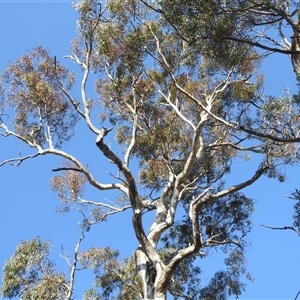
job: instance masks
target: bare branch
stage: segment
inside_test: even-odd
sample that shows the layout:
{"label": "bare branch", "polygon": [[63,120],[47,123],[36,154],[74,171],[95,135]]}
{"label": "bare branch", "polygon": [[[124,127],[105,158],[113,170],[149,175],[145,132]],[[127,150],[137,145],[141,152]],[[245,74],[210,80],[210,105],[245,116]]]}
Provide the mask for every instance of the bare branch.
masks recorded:
{"label": "bare branch", "polygon": [[78,168],[78,171],[75,167],[76,171],[81,172],[85,175],[87,179],[90,184],[98,189],[103,190],[117,189],[121,191],[127,195],[128,193],[128,189],[123,185],[119,183],[105,184],[100,183],[94,179],[94,178],[87,168],[77,159],[73,156],[63,151],[56,149],[44,149],[41,154],[43,155],[48,154],[52,154],[65,158],[70,161],[74,163]]}
{"label": "bare branch", "polygon": [[[156,207],[156,214],[154,222],[153,222],[149,231],[148,238],[152,245],[155,247],[158,240],[162,233],[170,226],[172,222],[167,222],[167,220],[162,221],[160,216],[163,215],[161,214],[166,215],[170,209],[173,211],[175,209],[173,208],[169,208],[167,212],[166,202],[167,204],[166,198],[168,195],[174,182],[175,177],[173,173],[169,171],[169,177],[168,182],[162,192],[160,197],[157,202]],[[173,216],[170,216],[169,219],[173,219]]]}
{"label": "bare branch", "polygon": [[138,118],[136,112],[133,117],[134,118],[132,132],[130,145],[129,145],[125,154],[124,160],[124,164],[128,169],[129,165],[129,159],[133,148],[135,144],[136,138],[137,122]]}
{"label": "bare branch", "polygon": [[91,43],[87,50],[85,59],[85,63],[80,61],[74,52],[72,56],[65,56],[65,58],[69,58],[76,62],[78,64],[82,66],[84,70],[83,76],[81,84],[81,95],[84,108],[84,112],[81,111],[77,102],[65,88],[59,78],[58,78],[61,90],[62,90],[67,97],[71,102],[78,113],[85,119],[86,123],[92,132],[99,134],[99,129],[95,127],[90,118],[90,108],[87,100],[86,93],[86,85],[90,70],[89,63],[90,65],[90,60],[92,53],[92,47]]}
{"label": "bare branch", "polygon": [[60,167],[58,168],[52,169],[53,172],[64,171],[74,171],[81,172],[83,171],[77,168],[67,167]]}
{"label": "bare branch", "polygon": [[86,96],[86,84],[89,74],[89,68],[90,60],[92,53],[92,45],[90,45],[90,46],[87,50],[85,65],[85,69],[83,77],[81,84],[81,95],[84,107],[85,114],[85,119],[88,126],[94,133],[99,134],[100,130],[95,127],[91,121],[90,116],[90,109]]}
{"label": "bare branch", "polygon": [[[247,181],[229,188],[216,194],[206,194],[209,192],[209,188],[205,191],[196,197],[192,202],[190,206],[190,210],[189,215],[192,221],[193,233],[193,239],[194,243],[188,247],[180,250],[178,252],[173,258],[168,265],[168,268],[172,269],[179,264],[179,262],[193,254],[199,251],[199,250],[203,244],[202,239],[201,233],[199,229],[198,218],[198,214],[201,206],[207,203],[214,201],[219,198],[234,192],[236,192],[252,184],[262,176],[268,167],[266,164],[257,170],[253,177]],[[229,241],[224,241],[227,243],[236,243],[231,240]],[[215,239],[213,242],[216,243]]]}
{"label": "bare branch", "polygon": [[[231,37],[217,37],[205,36],[201,36],[203,37],[198,37],[197,40],[215,40],[213,41],[222,40],[230,40],[239,42],[243,43],[260,48],[267,51],[279,53],[284,54],[300,54],[300,51],[295,51],[288,49],[282,49],[274,47],[270,47],[262,44],[258,42],[255,42],[251,40],[241,38]],[[191,44],[195,42],[194,40]]]}
{"label": "bare branch", "polygon": [[292,143],[296,143],[300,142],[300,138],[282,138],[269,134],[265,134],[258,131],[252,129],[246,128],[243,126],[239,126],[239,129],[244,131],[250,134],[254,135],[258,137],[265,138],[274,141],[281,142]]}
{"label": "bare branch", "polygon": [[218,142],[217,140],[217,142],[210,144],[205,147],[208,149],[212,149],[227,146],[240,151],[244,151],[247,152],[247,151],[260,154],[263,153],[262,145],[253,146],[244,148],[244,147],[239,146],[235,143],[225,142]]}
{"label": "bare branch", "polygon": [[[219,235],[215,235],[208,240],[203,243],[203,247],[208,247],[212,246],[219,245],[233,244],[240,248],[242,251],[243,249],[243,248],[239,242],[230,239],[226,239],[222,241],[218,241],[213,239]],[[223,233],[218,234],[220,235]]]}
{"label": "bare branch", "polygon": [[168,96],[167,96],[160,90],[158,90],[158,91],[164,98],[173,109],[180,118],[185,122],[190,125],[194,132],[196,131],[196,128],[194,124],[179,111],[178,107],[171,102],[170,97],[170,91]]}
{"label": "bare branch", "polygon": [[7,126],[2,122],[1,123],[1,118],[0,121],[0,128],[2,128],[6,131],[3,133],[4,132],[0,132],[0,135],[4,137],[13,136],[27,144],[31,147],[37,148],[36,149],[40,152],[42,152],[43,151],[41,146],[38,144],[34,142],[32,142],[28,140],[20,135],[14,132],[9,130]]}
{"label": "bare branch", "polygon": [[124,211],[132,207],[130,205],[122,207],[119,207],[106,204],[102,202],[98,202],[89,200],[85,200],[80,198],[79,200],[78,198],[78,203],[85,204],[90,204],[96,206],[102,206],[111,210],[116,213]]}
{"label": "bare branch", "polygon": [[[68,254],[64,251],[63,246],[61,243],[61,249],[63,254],[60,254],[60,258],[61,256],[67,263],[70,268],[71,266],[70,259]],[[68,288],[69,290],[69,287]]]}
{"label": "bare branch", "polygon": [[[207,115],[206,111],[202,111],[200,115],[200,120],[196,128],[195,134],[192,143],[192,148],[183,168],[182,172],[177,176],[177,184],[180,185],[185,178],[189,173],[190,170],[196,158],[203,148],[203,142],[201,134],[204,125],[208,118],[208,113]],[[207,110],[210,110],[211,106],[211,104],[208,105],[209,109]]]}
{"label": "bare branch", "polygon": [[68,292],[66,299],[71,300],[72,298],[73,291],[74,287],[75,276],[77,263],[78,263],[78,255],[79,247],[81,243],[85,237],[85,230],[86,230],[85,226],[82,226],[81,235],[77,243],[74,248],[74,255],[73,262],[71,267],[70,280]]}
{"label": "bare branch", "polygon": [[79,105],[76,101],[71,95],[64,87],[60,79],[57,74],[57,77],[59,82],[60,88],[66,96],[71,102],[73,105],[75,109],[79,114],[80,115],[85,119],[85,117],[84,113],[80,110]]}
{"label": "bare branch", "polygon": [[277,227],[273,227],[265,225],[260,225],[263,227],[268,228],[274,230],[291,230],[295,232],[299,235],[300,235],[300,231],[296,230],[295,228],[291,226]]}
{"label": "bare branch", "polygon": [[259,179],[265,172],[269,167],[267,163],[264,163],[255,173],[253,177],[246,181],[242,183],[235,185],[234,185],[229,188],[218,193],[213,195],[214,198],[217,198],[222,197],[231,193],[236,192],[243,189],[248,186],[249,186]]}
{"label": "bare branch", "polygon": [[0,162],[0,167],[6,164],[12,165],[14,166],[18,166],[24,161],[28,159],[31,159],[36,157],[42,154],[38,152],[38,153],[31,155],[26,155],[28,156],[14,158],[8,159],[4,161],[1,164]]}
{"label": "bare branch", "polygon": [[76,63],[81,66],[85,69],[86,68],[86,64],[84,62],[80,61],[80,60],[76,54],[72,51],[72,55],[67,55],[63,57],[66,58],[70,59]]}

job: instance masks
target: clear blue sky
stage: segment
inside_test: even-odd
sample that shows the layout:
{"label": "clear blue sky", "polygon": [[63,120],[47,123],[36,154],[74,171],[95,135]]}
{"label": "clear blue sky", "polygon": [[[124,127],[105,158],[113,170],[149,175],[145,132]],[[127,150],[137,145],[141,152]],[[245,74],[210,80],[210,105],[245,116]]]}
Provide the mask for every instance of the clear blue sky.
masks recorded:
{"label": "clear blue sky", "polygon": [[[60,258],[61,244],[72,254],[72,250],[79,236],[79,231],[76,221],[80,217],[74,213],[61,215],[55,213],[57,202],[55,194],[51,192],[49,182],[53,173],[51,169],[59,166],[61,160],[48,156],[25,162],[18,168],[7,166],[0,168],[0,269],[13,252],[20,239],[25,240],[30,239],[38,235],[51,241],[53,245],[53,257],[62,271],[67,269],[65,262]],[[254,283],[248,282],[246,291],[240,299],[294,299],[300,288],[300,238],[295,233],[287,231],[274,231],[262,228],[261,224],[279,226],[292,225],[293,201],[283,196],[289,194],[296,188],[300,188],[299,166],[286,169],[287,181],[282,183],[265,178],[246,190],[246,195],[256,200],[256,211],[253,217],[254,227],[250,236],[251,244],[247,252],[249,262],[248,266],[255,279]],[[43,45],[61,61],[68,52],[71,39],[76,37],[76,15],[71,6],[71,1],[0,1],[0,70],[4,69],[9,61],[13,61],[35,46]],[[131,226],[131,213],[127,212],[120,216],[113,216],[111,220],[92,229],[83,244],[83,249],[92,245],[98,247],[107,245],[121,250],[123,255],[131,255],[137,246]],[[266,80],[265,94],[278,95],[286,86],[296,91],[296,84],[289,58],[278,55],[274,55],[267,60],[262,67]],[[99,179],[105,175],[100,171],[104,162],[94,143],[95,137],[81,129],[68,147],[68,151],[78,154],[85,163],[89,163],[98,173]],[[15,140],[1,138],[0,143],[0,162],[6,158],[18,156],[20,147],[24,154],[31,151]],[[76,295],[79,300],[83,290],[90,287],[92,278],[85,273],[76,278],[75,289]],[[257,166],[251,163],[236,165],[238,172],[231,179],[234,184],[240,182],[240,177]],[[204,280],[209,278],[210,268],[218,268],[218,252],[211,256],[211,263],[203,274]],[[108,194],[103,194],[87,189],[87,197],[96,200],[112,197]],[[68,67],[75,68],[72,63],[66,62]]]}

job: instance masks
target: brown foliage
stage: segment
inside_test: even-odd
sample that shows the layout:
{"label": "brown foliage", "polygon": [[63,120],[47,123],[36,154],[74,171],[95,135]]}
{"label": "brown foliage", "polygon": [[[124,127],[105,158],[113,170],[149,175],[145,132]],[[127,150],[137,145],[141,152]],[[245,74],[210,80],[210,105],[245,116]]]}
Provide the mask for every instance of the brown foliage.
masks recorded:
{"label": "brown foliage", "polygon": [[74,83],[74,75],[61,66],[57,64],[54,60],[44,48],[39,47],[18,59],[15,63],[11,63],[7,69],[3,72],[2,78],[2,90],[7,90],[7,96],[3,95],[3,100],[1,106],[1,111],[11,113],[10,109],[14,109],[15,113],[13,124],[14,124],[14,131],[30,142],[41,146],[48,142],[50,144],[53,142],[56,146],[60,146],[64,141],[68,141],[73,134],[73,130],[78,118],[73,112],[74,109],[60,88],[60,81],[64,83],[67,90],[71,88]]}
{"label": "brown foliage", "polygon": [[50,183],[51,183],[52,190],[58,193],[58,197],[61,203],[65,208],[69,208],[71,204],[76,202],[83,194],[84,190],[84,186],[86,182],[86,178],[79,170],[75,171],[74,165],[73,165],[65,161],[61,169],[64,170],[59,176],[55,176],[51,179]]}

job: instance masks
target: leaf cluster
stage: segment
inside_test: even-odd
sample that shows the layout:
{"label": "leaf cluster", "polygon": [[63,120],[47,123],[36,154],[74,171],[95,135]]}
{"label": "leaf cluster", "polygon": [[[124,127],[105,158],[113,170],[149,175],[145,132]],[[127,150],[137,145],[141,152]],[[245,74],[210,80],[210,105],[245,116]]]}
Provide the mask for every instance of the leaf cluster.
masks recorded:
{"label": "leaf cluster", "polygon": [[66,98],[65,94],[60,88],[62,83],[65,83],[66,90],[70,90],[74,83],[74,74],[69,72],[63,67],[58,65],[55,58],[50,57],[48,51],[41,47],[37,47],[31,52],[18,59],[15,63],[11,63],[8,68],[4,71],[1,78],[2,84],[2,94],[1,111],[10,115],[12,108],[15,112],[15,116],[13,121],[14,131],[26,140],[33,144],[42,146],[46,143],[55,143],[55,146],[60,147],[62,143],[68,141],[73,134],[73,130],[79,117],[74,112],[74,108]]}
{"label": "leaf cluster", "polygon": [[230,68],[243,62],[244,54],[248,52],[251,47],[236,41],[236,39],[243,39],[247,38],[247,33],[251,28],[250,22],[248,21],[250,12],[245,13],[243,9],[245,5],[244,1],[221,1],[217,0],[205,1],[172,1],[172,5],[166,0],[159,1],[160,8],[165,18],[177,34],[189,44],[198,49],[201,54],[205,56],[207,64],[211,68]]}
{"label": "leaf cluster", "polygon": [[[220,299],[227,299],[227,295],[232,295],[239,296],[246,286],[242,282],[242,275],[251,279],[245,267],[244,250],[248,243],[246,237],[252,228],[251,215],[254,209],[253,202],[251,199],[247,198],[241,193],[236,193],[229,196],[223,197],[209,204],[206,204],[200,211],[198,219],[198,224],[200,228],[202,244],[198,254],[185,260],[178,265],[173,275],[174,279],[170,287],[171,294],[178,295],[187,295],[187,299]],[[193,236],[191,220],[187,217],[183,217],[162,237],[162,249],[169,249],[170,253],[164,259],[169,260],[181,249],[191,244]],[[221,249],[229,255],[224,260],[226,270],[218,270],[206,286],[201,281],[201,263],[211,251],[217,251],[217,249]],[[185,199],[182,203],[186,210],[188,199]]]}
{"label": "leaf cluster", "polygon": [[55,176],[50,180],[51,187],[53,191],[58,193],[58,198],[64,208],[63,211],[68,211],[71,205],[77,201],[83,194],[86,181],[86,178],[75,165],[65,161],[60,169],[63,171],[59,176]]}
{"label": "leaf cluster", "polygon": [[244,276],[251,281],[252,279],[251,275],[248,272],[245,267],[246,261],[243,252],[236,250],[229,253],[229,257],[225,260],[225,264],[227,267],[227,271],[220,271],[216,272],[212,279],[211,279],[206,287],[200,290],[198,299],[219,300],[226,300],[228,296],[240,296],[245,289],[245,284],[241,283],[240,278]]}
{"label": "leaf cluster", "polygon": [[[218,247],[236,246],[235,242],[238,241],[238,246],[243,248],[247,244],[246,240],[243,240],[250,231],[252,226],[251,217],[254,207],[253,201],[241,193],[234,193],[207,204],[201,209],[198,219],[198,223],[202,233],[203,243],[203,251],[211,244],[221,245]],[[162,239],[165,247],[179,249],[184,246],[188,246],[190,243],[193,236],[191,222],[188,217],[183,217],[182,220],[176,222],[175,226],[169,230],[169,231]],[[182,205],[185,210],[188,210],[191,197],[190,196],[183,200]]]}
{"label": "leaf cluster", "polygon": [[141,279],[139,278],[135,268],[134,262],[132,258],[125,259],[124,261],[118,260],[119,252],[107,247],[103,248],[91,248],[85,252],[81,252],[79,259],[84,268],[93,270],[96,276],[95,279],[94,287],[86,292],[85,299],[91,299],[91,295],[98,293],[96,289],[101,288],[100,295],[101,299],[131,300],[140,299],[141,295],[142,287]]}
{"label": "leaf cluster", "polygon": [[54,263],[51,262],[49,258],[50,244],[46,241],[42,241],[38,236],[32,240],[28,241],[21,241],[18,246],[17,249],[10,259],[6,261],[3,272],[3,283],[1,289],[2,296],[5,297],[11,298],[19,296],[21,300],[42,299],[53,299],[53,300],[65,298],[67,292],[65,275],[56,271]]}

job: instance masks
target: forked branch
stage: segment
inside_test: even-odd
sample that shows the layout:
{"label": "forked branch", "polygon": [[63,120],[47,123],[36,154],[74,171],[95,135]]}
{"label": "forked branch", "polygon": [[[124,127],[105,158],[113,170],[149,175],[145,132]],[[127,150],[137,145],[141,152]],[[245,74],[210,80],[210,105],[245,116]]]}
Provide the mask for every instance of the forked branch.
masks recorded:
{"label": "forked branch", "polygon": [[36,157],[42,154],[40,153],[39,152],[34,154],[21,157],[22,156],[18,157],[5,160],[4,161],[0,163],[0,167],[6,164],[12,165],[15,166],[20,166],[22,162],[28,159],[31,159]]}

